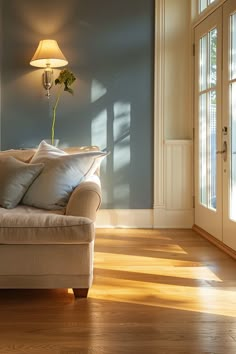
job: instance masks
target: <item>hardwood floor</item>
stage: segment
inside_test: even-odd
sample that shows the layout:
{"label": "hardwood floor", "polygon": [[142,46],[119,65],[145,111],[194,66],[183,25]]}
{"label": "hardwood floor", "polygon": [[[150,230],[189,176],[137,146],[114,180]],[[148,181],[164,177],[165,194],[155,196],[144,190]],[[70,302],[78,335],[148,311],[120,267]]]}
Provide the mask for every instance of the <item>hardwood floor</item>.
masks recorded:
{"label": "hardwood floor", "polygon": [[14,353],[19,354],[167,354],[236,354],[236,261],[227,255],[191,230],[104,230],[98,229],[96,237],[94,282],[87,299],[74,300],[73,292],[64,289],[56,290],[0,290],[0,354]]}

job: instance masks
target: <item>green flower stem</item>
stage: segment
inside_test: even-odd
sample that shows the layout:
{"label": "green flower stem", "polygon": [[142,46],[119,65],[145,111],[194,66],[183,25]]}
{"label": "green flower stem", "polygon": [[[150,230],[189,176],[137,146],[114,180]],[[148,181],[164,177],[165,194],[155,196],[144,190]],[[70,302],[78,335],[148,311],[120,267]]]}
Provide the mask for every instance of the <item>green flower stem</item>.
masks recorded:
{"label": "green flower stem", "polygon": [[56,115],[56,111],[59,101],[62,91],[62,89],[63,85],[60,85],[58,92],[57,99],[53,108],[53,117],[52,121],[51,136],[51,142],[53,146],[54,144],[54,135],[55,127]]}

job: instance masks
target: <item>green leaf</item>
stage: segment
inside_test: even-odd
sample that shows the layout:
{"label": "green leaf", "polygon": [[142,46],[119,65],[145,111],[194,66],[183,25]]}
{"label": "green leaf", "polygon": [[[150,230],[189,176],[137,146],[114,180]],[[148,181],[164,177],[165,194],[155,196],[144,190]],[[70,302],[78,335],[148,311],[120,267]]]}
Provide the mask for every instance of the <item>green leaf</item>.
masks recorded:
{"label": "green leaf", "polygon": [[53,117],[51,133],[52,137],[52,142],[54,139],[54,133],[56,118],[56,110],[61,96],[63,84],[64,86],[64,91],[66,91],[70,93],[71,94],[73,94],[73,90],[70,86],[73,84],[76,79],[75,75],[70,71],[67,69],[63,69],[55,80],[55,85],[60,85],[57,95],[55,104],[53,108]]}

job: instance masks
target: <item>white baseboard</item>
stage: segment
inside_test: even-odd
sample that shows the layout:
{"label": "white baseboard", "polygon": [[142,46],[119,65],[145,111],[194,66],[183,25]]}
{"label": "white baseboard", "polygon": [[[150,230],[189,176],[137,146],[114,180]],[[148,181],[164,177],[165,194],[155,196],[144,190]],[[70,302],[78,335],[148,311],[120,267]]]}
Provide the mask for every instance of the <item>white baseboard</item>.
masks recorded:
{"label": "white baseboard", "polygon": [[187,229],[192,227],[194,223],[194,209],[180,210],[179,210],[157,209],[159,208],[153,210],[154,215],[153,220],[154,220],[153,224],[153,228],[182,228]]}
{"label": "white baseboard", "polygon": [[152,228],[153,222],[153,211],[150,209],[102,209],[98,211],[96,222],[96,227],[101,228]]}
{"label": "white baseboard", "polygon": [[192,228],[193,224],[193,210],[177,210],[155,209],[102,209],[98,211],[96,223],[96,228]]}

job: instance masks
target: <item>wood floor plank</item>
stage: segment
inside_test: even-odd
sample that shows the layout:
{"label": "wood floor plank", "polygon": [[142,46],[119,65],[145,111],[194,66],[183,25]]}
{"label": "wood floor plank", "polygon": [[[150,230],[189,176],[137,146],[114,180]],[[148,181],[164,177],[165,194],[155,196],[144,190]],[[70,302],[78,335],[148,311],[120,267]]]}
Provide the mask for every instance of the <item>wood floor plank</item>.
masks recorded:
{"label": "wood floor plank", "polygon": [[191,230],[152,230],[98,229],[95,243],[94,274],[94,282],[87,299],[75,299],[72,290],[63,289],[49,290],[0,290],[0,354],[94,354],[211,354],[236,354],[236,262],[227,255]]}

